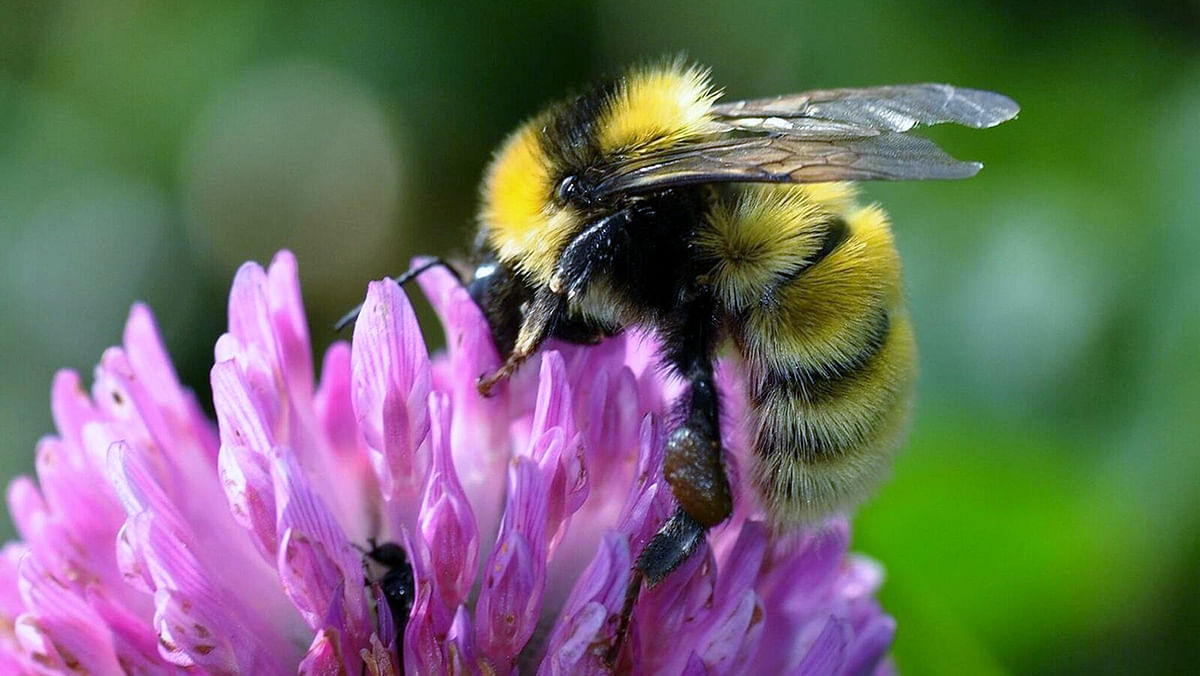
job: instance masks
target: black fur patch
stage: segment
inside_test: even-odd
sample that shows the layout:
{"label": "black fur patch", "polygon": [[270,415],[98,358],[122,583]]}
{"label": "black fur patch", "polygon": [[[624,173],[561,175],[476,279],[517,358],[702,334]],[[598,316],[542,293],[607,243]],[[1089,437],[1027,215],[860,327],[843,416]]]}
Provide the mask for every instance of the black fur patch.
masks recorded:
{"label": "black fur patch", "polygon": [[469,294],[486,318],[498,353],[504,358],[512,352],[524,318],[521,307],[532,299],[533,293],[532,287],[514,271],[499,262],[494,254],[488,249],[480,249],[476,253],[471,279],[467,284]]}
{"label": "black fur patch", "polygon": [[543,125],[539,137],[543,151],[559,171],[558,181],[572,175],[578,174],[599,162],[601,158],[596,129],[600,117],[621,86],[620,80],[613,79],[601,83],[578,95],[553,105],[543,113]]}

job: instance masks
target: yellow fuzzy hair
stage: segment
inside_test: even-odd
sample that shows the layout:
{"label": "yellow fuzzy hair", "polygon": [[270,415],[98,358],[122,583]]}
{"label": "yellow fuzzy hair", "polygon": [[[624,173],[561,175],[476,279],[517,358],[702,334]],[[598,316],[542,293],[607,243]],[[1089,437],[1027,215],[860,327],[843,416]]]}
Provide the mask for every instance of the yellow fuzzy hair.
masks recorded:
{"label": "yellow fuzzy hair", "polygon": [[[538,137],[550,113],[545,113],[523,124],[505,141],[491,163],[483,180],[479,217],[499,258],[537,282],[546,283],[552,277],[558,254],[581,223],[578,213],[553,203],[553,165]],[[604,153],[646,152],[716,131],[710,115],[712,102],[720,95],[709,83],[707,71],[679,60],[633,70],[624,78],[599,115],[595,126],[599,148]]]}
{"label": "yellow fuzzy hair", "polygon": [[848,450],[803,460],[785,452],[759,453],[756,458],[753,477],[775,526],[814,525],[833,513],[854,507],[870,494],[890,471],[891,459],[904,441],[910,421],[916,369],[916,350],[911,325],[906,314],[900,311],[894,317],[887,345],[877,357],[875,366],[860,379],[846,385],[846,390],[824,404],[811,404],[782,392],[774,393],[759,409],[760,435],[769,434],[776,438],[801,440],[810,429],[819,428]]}
{"label": "yellow fuzzy hair", "polygon": [[553,274],[557,256],[578,224],[578,219],[572,210],[555,207],[550,200],[552,190],[549,160],[541,146],[538,137],[541,120],[537,118],[519,127],[503,144],[490,165],[482,185],[480,219],[487,229],[489,239],[501,260],[514,265],[524,274],[543,282],[548,281]]}
{"label": "yellow fuzzy hair", "polygon": [[740,312],[761,301],[765,292],[805,265],[820,248],[828,219],[837,212],[826,207],[830,200],[818,201],[806,186],[759,186],[742,187],[736,199],[722,201],[715,206],[706,224],[697,235],[697,246],[715,263],[710,282],[728,311]]}
{"label": "yellow fuzzy hair", "polygon": [[783,285],[775,297],[776,304],[767,311],[752,312],[747,318],[745,349],[751,359],[785,370],[798,362],[810,367],[852,357],[872,330],[876,316],[875,309],[896,307],[901,300],[900,265],[885,214],[877,206],[857,208],[845,217],[851,235],[823,260],[803,274],[804,283]]}
{"label": "yellow fuzzy hair", "polygon": [[695,66],[686,66],[681,58],[667,63],[636,69],[626,76],[600,117],[597,127],[601,151],[608,153],[627,152],[634,149],[649,149],[672,145],[686,139],[701,137],[718,131],[710,115],[712,105],[720,95],[720,91],[711,87],[708,70]]}
{"label": "yellow fuzzy hair", "polygon": [[[901,293],[900,264],[885,213],[875,206],[855,206],[855,189],[846,183],[796,186],[743,186],[718,204],[696,240],[702,253],[715,262],[711,280],[714,291],[737,322],[731,329],[746,364],[757,424],[754,480],[776,525],[812,524],[839,509],[850,508],[868,494],[888,472],[891,457],[905,436],[915,373],[915,343]],[[834,215],[846,221],[846,238],[820,261],[812,263]],[[886,318],[884,341],[876,351],[868,346],[879,339],[881,312]],[[803,384],[823,374],[829,379],[807,387]]]}

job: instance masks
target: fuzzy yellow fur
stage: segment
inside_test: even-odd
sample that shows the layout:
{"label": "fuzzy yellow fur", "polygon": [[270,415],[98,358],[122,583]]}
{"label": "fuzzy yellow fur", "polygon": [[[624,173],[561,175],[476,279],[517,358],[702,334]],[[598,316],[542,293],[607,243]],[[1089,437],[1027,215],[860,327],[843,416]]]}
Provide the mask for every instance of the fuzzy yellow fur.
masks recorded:
{"label": "fuzzy yellow fur", "polygon": [[656,148],[673,144],[683,140],[713,133],[717,130],[710,115],[711,106],[721,93],[710,85],[707,71],[696,66],[686,67],[681,59],[672,62],[635,70],[627,76],[606,108],[597,125],[601,150],[607,153]]}
{"label": "fuzzy yellow fur", "polygon": [[539,281],[548,281],[553,274],[558,255],[578,225],[578,219],[572,211],[560,208],[552,203],[552,167],[539,142],[538,133],[541,123],[538,118],[517,129],[501,147],[488,169],[483,182],[480,219],[485,226],[490,241],[503,261],[516,266],[521,272]]}
{"label": "fuzzy yellow fur", "polygon": [[[864,416],[862,423],[846,430],[856,440],[847,452],[806,460],[780,453],[757,455],[752,476],[774,525],[781,527],[815,524],[835,512],[851,509],[872,493],[889,473],[892,458],[904,442],[910,420],[915,378],[915,347],[910,326],[905,319],[903,325],[894,325],[891,340],[905,343],[893,356],[888,375],[867,388],[868,392],[850,392],[842,403],[848,409],[857,407]],[[783,425],[761,432],[799,439],[809,425],[798,424],[812,419],[811,426],[829,422],[829,415],[818,415],[801,403],[781,396],[758,413],[761,426]],[[871,396],[855,401],[852,397],[869,392]]]}
{"label": "fuzzy yellow fur", "polygon": [[[890,470],[892,457],[904,441],[908,426],[915,379],[915,343],[908,317],[899,311],[893,320],[887,343],[867,372],[843,382],[835,397],[814,403],[782,390],[763,393],[764,400],[757,408],[756,460],[752,476],[775,525],[802,525],[816,523],[836,511],[852,508],[873,492]],[[818,435],[840,447],[841,451],[812,455],[783,451],[763,452],[764,448],[799,448]]]}
{"label": "fuzzy yellow fur", "polygon": [[851,235],[825,259],[803,274],[803,283],[783,285],[776,294],[772,307],[748,314],[745,348],[752,359],[780,368],[798,364],[815,369],[829,360],[851,358],[875,325],[874,308],[895,306],[901,299],[899,262],[885,215],[877,207],[863,207],[845,215]]}
{"label": "fuzzy yellow fur", "polygon": [[[744,186],[719,205],[697,241],[703,253],[717,262],[711,280],[715,292],[736,321],[732,331],[748,367],[749,385],[756,403],[758,460],[753,476],[777,524],[812,523],[865,497],[886,474],[893,454],[904,438],[915,372],[915,343],[902,299],[899,262],[885,214],[879,208],[856,206],[854,189],[844,183],[803,186]],[[779,379],[791,380],[805,373],[830,373],[834,365],[859,358],[879,325],[881,311],[889,317],[888,332],[882,346],[859,370],[824,384],[822,396],[805,396],[778,386]],[[847,238],[821,261],[811,264],[830,218],[839,215],[847,224]],[[837,448],[819,452],[822,444]]]}
{"label": "fuzzy yellow fur", "polygon": [[697,246],[716,262],[710,281],[725,307],[739,313],[762,300],[764,292],[805,265],[819,250],[824,231],[821,225],[836,213],[804,186],[750,186],[741,189],[737,199],[720,201],[714,208],[707,224],[697,235]]}

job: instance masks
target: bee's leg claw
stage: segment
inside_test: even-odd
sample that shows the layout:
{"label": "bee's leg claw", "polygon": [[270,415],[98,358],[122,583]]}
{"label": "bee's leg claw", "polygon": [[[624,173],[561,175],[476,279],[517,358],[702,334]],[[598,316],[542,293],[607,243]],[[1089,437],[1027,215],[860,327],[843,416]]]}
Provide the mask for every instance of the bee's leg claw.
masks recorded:
{"label": "bee's leg claw", "polygon": [[480,376],[476,383],[477,389],[482,396],[486,397],[490,397],[495,393],[494,388],[501,382],[509,378],[515,371],[523,359],[517,360],[510,358],[505,364],[495,371],[491,373]]}

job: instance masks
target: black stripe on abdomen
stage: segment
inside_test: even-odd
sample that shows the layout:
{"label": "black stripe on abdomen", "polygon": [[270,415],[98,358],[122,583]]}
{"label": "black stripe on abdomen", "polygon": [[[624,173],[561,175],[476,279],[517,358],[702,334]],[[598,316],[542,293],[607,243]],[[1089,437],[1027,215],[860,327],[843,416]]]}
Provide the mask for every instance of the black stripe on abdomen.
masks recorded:
{"label": "black stripe on abdomen", "polygon": [[858,351],[851,356],[833,357],[818,364],[797,364],[789,369],[769,368],[753,395],[757,404],[774,393],[784,392],[809,404],[817,404],[831,398],[844,395],[865,372],[869,371],[885,346],[891,329],[891,317],[888,309],[880,307],[877,312]]}
{"label": "black stripe on abdomen", "polygon": [[900,406],[906,406],[911,381],[914,356],[911,329],[905,316],[892,314],[881,307],[856,353],[818,365],[798,364],[792,368],[762,365],[751,385],[752,402],[759,415],[756,449],[760,456],[779,455],[812,464],[853,456],[860,457],[879,442],[881,434]]}
{"label": "black stripe on abdomen", "polygon": [[793,270],[781,276],[766,290],[764,295],[768,297],[780,290],[796,283],[799,278],[834,252],[850,235],[849,228],[845,220],[839,217],[833,217],[824,224],[824,231],[821,236],[820,243],[816,251]]}

